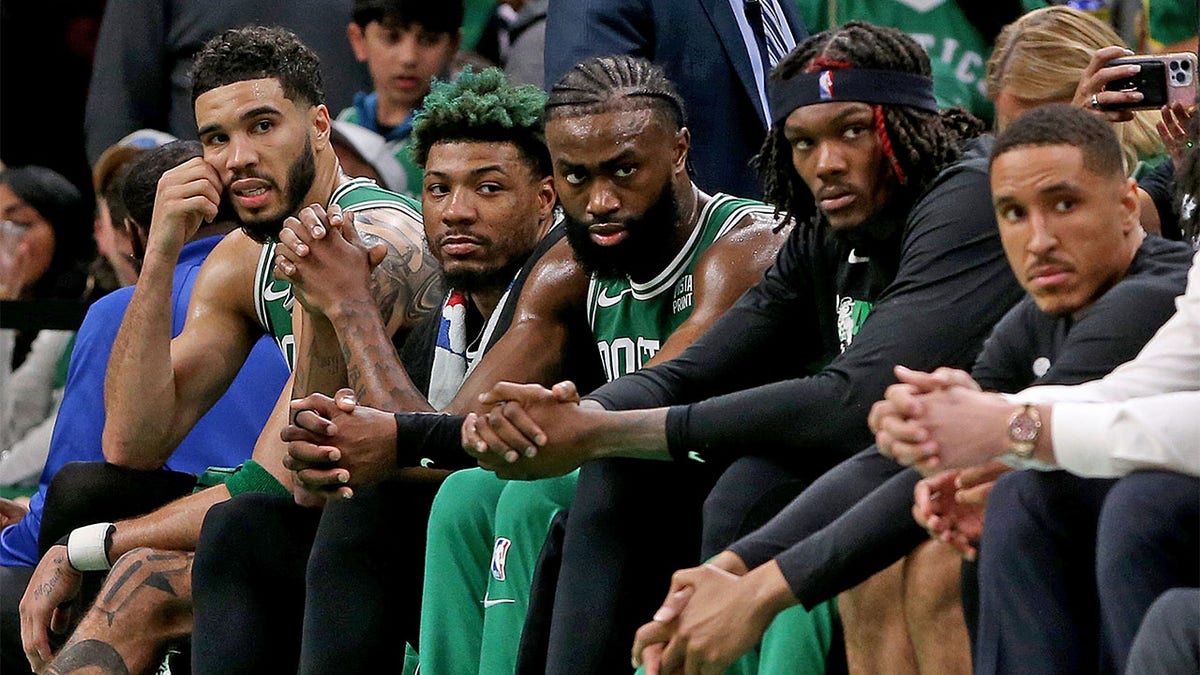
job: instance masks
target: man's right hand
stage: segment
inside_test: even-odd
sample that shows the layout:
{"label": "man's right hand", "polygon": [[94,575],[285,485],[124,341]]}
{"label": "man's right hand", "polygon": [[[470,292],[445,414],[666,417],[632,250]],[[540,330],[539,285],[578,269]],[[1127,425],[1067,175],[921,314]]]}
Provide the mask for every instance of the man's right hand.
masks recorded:
{"label": "man's right hand", "polygon": [[216,169],[197,156],[165,172],[159,180],[156,194],[151,227],[146,252],[147,258],[154,252],[175,257],[204,222],[210,222],[217,216],[222,190],[222,184]]}
{"label": "man's right hand", "polygon": [[[581,403],[576,386],[570,381],[563,381],[548,389],[538,384],[497,383],[492,389],[478,396],[481,403],[492,407],[491,411],[483,415],[475,415],[471,424],[464,424],[462,431],[462,448],[485,464],[503,461],[512,463],[522,456],[535,456],[539,447],[545,446],[548,441],[546,434],[527,412],[539,406],[550,406]],[[480,425],[488,425],[488,429],[481,430]]]}
{"label": "man's right hand", "polygon": [[970,468],[949,470],[923,479],[914,487],[914,504],[912,510],[914,520],[928,531],[931,537],[953,547],[966,559],[974,560],[977,554],[976,544],[982,536],[986,500],[997,478],[1012,469],[997,460]]}
{"label": "man's right hand", "polygon": [[49,631],[65,633],[72,622],[73,616],[71,604],[79,593],[82,575],[69,564],[66,546],[59,544],[51,547],[40,561],[31,578],[19,605],[21,639],[26,656],[33,670],[38,672],[54,658],[49,642]]}

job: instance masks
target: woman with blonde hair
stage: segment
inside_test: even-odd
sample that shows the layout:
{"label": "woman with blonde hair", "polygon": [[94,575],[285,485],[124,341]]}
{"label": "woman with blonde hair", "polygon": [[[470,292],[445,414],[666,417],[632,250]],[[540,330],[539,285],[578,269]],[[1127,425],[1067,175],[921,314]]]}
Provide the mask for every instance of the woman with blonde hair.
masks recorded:
{"label": "woman with blonde hair", "polygon": [[[1025,110],[1051,103],[1069,103],[1091,109],[1104,105],[1137,100],[1132,92],[1106,92],[1103,87],[1110,81],[1131,75],[1135,71],[1129,66],[1104,67],[1113,58],[1132,54],[1111,26],[1087,13],[1064,6],[1052,6],[1030,12],[1001,30],[987,65],[986,81],[987,95],[994,102],[999,130]],[[1163,143],[1156,129],[1163,116],[1156,110],[1105,112],[1120,140],[1127,173],[1135,177],[1167,158]]]}

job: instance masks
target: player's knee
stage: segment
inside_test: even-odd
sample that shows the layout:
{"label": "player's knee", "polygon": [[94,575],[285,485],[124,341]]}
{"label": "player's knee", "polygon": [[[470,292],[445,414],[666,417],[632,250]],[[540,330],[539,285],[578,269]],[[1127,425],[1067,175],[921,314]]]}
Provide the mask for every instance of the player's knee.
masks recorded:
{"label": "player's knee", "polygon": [[949,617],[961,621],[960,579],[961,561],[957,551],[946,545],[935,542],[927,542],[916,549],[906,558],[903,575],[904,608],[906,618],[913,633],[936,629]]}

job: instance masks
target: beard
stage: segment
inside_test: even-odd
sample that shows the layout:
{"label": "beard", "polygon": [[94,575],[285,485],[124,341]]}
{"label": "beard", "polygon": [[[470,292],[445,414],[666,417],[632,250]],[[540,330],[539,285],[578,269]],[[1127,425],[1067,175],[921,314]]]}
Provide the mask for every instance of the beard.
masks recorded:
{"label": "beard", "polygon": [[[239,218],[242,230],[253,240],[259,243],[277,242],[285,219],[296,214],[300,208],[315,179],[316,171],[315,157],[310,140],[306,135],[304,149],[288,169],[284,207],[281,213],[253,220]],[[271,178],[257,174],[252,170],[234,174],[230,182],[244,178],[257,178],[267,181],[273,189],[278,189],[278,184]],[[227,185],[221,201],[233,205]]]}
{"label": "beard", "polygon": [[588,228],[597,222],[593,219],[578,220],[564,210],[566,236],[574,252],[574,257],[588,274],[606,278],[629,276],[651,277],[663,268],[675,254],[671,244],[680,215],[680,204],[674,192],[672,183],[668,181],[654,202],[642,214],[615,221],[623,226],[628,233],[624,240],[614,246],[601,246],[591,239]]}
{"label": "beard", "polygon": [[503,266],[482,269],[478,268],[467,268],[463,266],[454,266],[443,270],[442,275],[447,287],[467,293],[474,293],[483,292],[506,288],[513,280],[525,260],[521,259]]}

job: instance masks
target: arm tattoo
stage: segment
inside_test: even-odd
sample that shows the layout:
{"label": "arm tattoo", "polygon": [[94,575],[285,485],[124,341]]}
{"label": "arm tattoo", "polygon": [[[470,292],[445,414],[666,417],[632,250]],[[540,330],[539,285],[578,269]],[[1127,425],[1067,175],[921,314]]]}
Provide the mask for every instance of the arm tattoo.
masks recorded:
{"label": "arm tattoo", "polygon": [[193,552],[153,551],[113,570],[103,592],[92,609],[106,617],[108,627],[112,627],[118,614],[127,609],[139,595],[144,596],[148,589],[156,589],[170,598],[179,598],[185,594],[190,594],[190,577]]}
{"label": "arm tattoo", "polygon": [[378,210],[355,215],[356,223],[386,228],[403,242],[403,250],[390,242],[368,232],[359,233],[363,242],[368,248],[382,242],[388,249],[384,259],[372,274],[372,293],[384,324],[391,325],[396,309],[400,308],[403,313],[402,326],[410,327],[432,308],[440,291],[441,282],[437,262],[429,251],[421,234],[405,223],[395,222],[392,210]]}
{"label": "arm tattoo", "polygon": [[109,675],[127,675],[129,671],[121,655],[112,645],[96,639],[87,639],[65,646],[52,663],[44,672],[49,675],[61,675],[86,671],[90,673],[100,672]]}
{"label": "arm tattoo", "polygon": [[34,598],[40,598],[50,595],[51,591],[57,586],[62,579],[63,573],[62,566],[66,561],[66,555],[60,553],[55,556],[53,560],[56,566],[53,575],[51,579],[38,585],[34,590]]}

